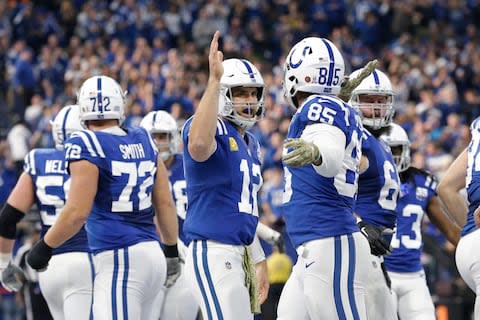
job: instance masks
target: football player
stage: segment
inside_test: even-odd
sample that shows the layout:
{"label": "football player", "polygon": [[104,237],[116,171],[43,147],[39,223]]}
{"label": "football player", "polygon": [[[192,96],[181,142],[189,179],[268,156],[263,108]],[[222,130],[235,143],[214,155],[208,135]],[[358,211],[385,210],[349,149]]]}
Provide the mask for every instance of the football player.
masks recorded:
{"label": "football player", "polygon": [[[350,103],[359,113],[364,128],[362,134],[362,154],[358,187],[358,195],[355,205],[358,226],[370,245],[371,251],[370,262],[368,266],[368,278],[366,300],[368,320],[390,320],[397,319],[396,312],[393,301],[382,256],[391,252],[389,241],[396,223],[396,209],[400,186],[399,178],[390,148],[385,142],[379,139],[380,135],[388,129],[393,117],[393,101],[394,95],[390,81],[384,73],[376,69],[353,90]],[[361,69],[354,72],[349,76],[354,77],[361,73]]]}
{"label": "football player", "polygon": [[[184,165],[188,199],[187,213],[183,229],[187,237],[191,239],[185,265],[185,273],[205,319],[253,319],[253,314],[260,311],[259,304],[265,300],[268,287],[265,258],[255,233],[258,221],[257,193],[262,183],[259,143],[253,135],[247,131],[263,116],[265,87],[261,74],[250,61],[243,59],[230,59],[223,61],[223,53],[218,50],[218,41],[220,34],[217,30],[210,44],[209,59],[209,77],[208,84],[194,116],[185,123],[182,132],[184,151]],[[255,278],[255,269],[260,269],[258,283],[258,294]]]}
{"label": "football player", "polygon": [[[80,123],[79,106],[73,105],[62,108],[52,122],[52,133],[55,143],[55,149],[32,149],[25,158],[24,170],[0,214],[0,246],[1,254],[0,269],[5,270],[2,275],[2,282],[5,288],[16,292],[21,285],[14,270],[10,270],[7,266],[10,259],[15,236],[16,224],[31,208],[35,202],[39,210],[42,229],[40,234],[44,235],[55,222],[65,204],[66,196],[70,186],[70,178],[66,170],[66,164],[63,151],[64,143],[75,131],[82,130]],[[90,318],[93,293],[92,289],[94,273],[92,259],[88,246],[85,228],[81,226],[78,232],[69,240],[52,251],[52,257],[48,271],[39,274],[39,283],[51,313],[54,319],[77,319],[82,320]]]}
{"label": "football player", "polygon": [[[86,228],[89,246],[94,254],[95,269],[93,313],[94,319],[114,319],[118,318],[158,319],[160,310],[153,302],[158,300],[163,285],[171,286],[179,276],[180,268],[177,245],[178,231],[177,220],[172,198],[168,188],[168,179],[166,169],[150,136],[145,129],[138,127],[127,129],[120,127],[124,119],[125,95],[118,83],[112,78],[105,76],[92,76],[83,83],[79,91],[80,120],[86,130],[76,132],[65,142],[65,157],[71,180],[67,201],[55,223],[40,241],[35,244],[27,257],[27,262],[37,271],[47,267],[53,249],[58,247],[71,237],[87,222]],[[153,219],[155,215],[160,230],[162,241],[165,245],[163,254]]]}
{"label": "football player", "polygon": [[[150,133],[159,151],[159,155],[168,171],[169,183],[176,209],[179,228],[179,239],[178,243],[179,255],[185,260],[186,248],[190,242],[183,232],[183,225],[185,218],[187,201],[186,188],[186,184],[183,167],[183,155],[178,151],[180,140],[178,127],[174,118],[168,113],[164,111],[152,111],[143,118],[140,124],[143,127]],[[160,319],[175,319],[192,320],[196,319],[199,308],[191,292],[185,282],[185,277],[183,272],[174,285],[166,290],[163,306]]]}
{"label": "football player", "polygon": [[[475,249],[480,240],[480,232],[475,222],[475,213],[480,204],[480,168],[480,160],[478,156],[480,143],[480,118],[476,118],[471,124],[470,129],[472,138],[468,148],[463,151],[451,165],[438,185],[438,194],[448,210],[458,224],[463,226],[461,237],[456,250],[455,256],[457,268],[462,278],[467,284],[476,294],[474,313],[474,319],[480,319],[480,255],[479,251]],[[468,199],[468,207],[463,195],[459,192],[466,187]]]}
{"label": "football player", "polygon": [[380,136],[391,148],[401,182],[401,192],[397,205],[397,226],[391,242],[392,254],[384,257],[385,265],[391,280],[391,286],[397,312],[400,319],[423,320],[436,320],[433,302],[426,282],[425,275],[421,261],[421,253],[423,245],[421,230],[422,220],[425,212],[432,223],[436,225],[453,245],[457,246],[460,236],[460,227],[443,212],[436,191],[437,182],[435,177],[426,171],[410,166],[410,144],[406,131],[400,126],[392,122],[390,132]]}
{"label": "football player", "polygon": [[292,47],[285,61],[283,85],[286,100],[296,111],[290,125],[283,158],[285,177],[284,216],[288,233],[298,252],[298,260],[282,292],[278,309],[278,319],[332,319],[343,318],[366,319],[365,301],[365,290],[369,250],[368,243],[360,232],[353,215],[354,203],[356,197],[361,151],[362,126],[359,117],[353,108],[336,97],[344,80],[344,63],[342,55],[332,42],[323,38],[308,37],[302,40]]}

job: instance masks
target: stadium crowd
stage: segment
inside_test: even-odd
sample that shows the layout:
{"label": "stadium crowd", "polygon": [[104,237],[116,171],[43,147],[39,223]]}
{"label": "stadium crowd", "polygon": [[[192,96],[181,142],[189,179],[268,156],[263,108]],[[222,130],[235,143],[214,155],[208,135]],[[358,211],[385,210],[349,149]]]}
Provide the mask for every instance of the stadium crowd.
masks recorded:
{"label": "stadium crowd", "polygon": [[[128,93],[126,127],[138,125],[143,116],[153,110],[165,110],[175,118],[179,126],[194,113],[207,83],[208,61],[206,52],[215,29],[222,33],[221,46],[226,58],[243,57],[255,63],[263,75],[267,88],[265,117],[251,130],[260,141],[264,160],[262,170],[265,181],[262,198],[264,210],[271,210],[273,214],[263,219],[268,225],[276,225],[282,214],[275,191],[281,190],[281,161],[282,145],[293,112],[284,100],[281,86],[283,61],[291,45],[307,35],[329,38],[342,52],[347,67],[346,74],[361,67],[371,59],[379,59],[379,68],[389,75],[395,90],[395,121],[407,131],[412,144],[412,165],[427,169],[441,179],[450,164],[469,143],[469,125],[480,113],[480,2],[472,0],[428,0],[416,1],[370,0],[354,1],[320,0],[309,1],[293,0],[244,1],[240,0],[178,0],[174,1],[132,0],[104,1],[98,0],[16,1],[0,0],[0,204],[4,203],[22,168],[24,156],[33,148],[54,146],[50,122],[63,106],[74,103],[80,84],[91,76],[101,74],[115,78]],[[453,259],[454,249],[428,221],[424,221],[425,256],[424,260],[429,286],[437,306],[446,306],[459,320],[467,318],[472,309],[472,294],[459,277]],[[19,319],[18,305],[12,295],[4,292],[2,296],[3,319]],[[28,234],[33,228],[26,224],[23,232]]]}

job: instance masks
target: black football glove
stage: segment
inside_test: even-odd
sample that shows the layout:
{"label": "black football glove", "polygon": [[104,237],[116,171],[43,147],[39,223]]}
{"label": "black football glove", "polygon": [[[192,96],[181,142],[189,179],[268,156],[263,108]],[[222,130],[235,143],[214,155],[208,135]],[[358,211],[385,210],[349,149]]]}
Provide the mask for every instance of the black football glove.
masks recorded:
{"label": "black football glove", "polygon": [[43,239],[40,239],[31,249],[27,256],[27,263],[34,269],[40,272],[46,270],[48,263],[51,258],[53,249],[45,243]]}
{"label": "black football glove", "polygon": [[357,223],[359,227],[361,232],[367,239],[369,243],[371,250],[371,254],[378,256],[387,255],[391,254],[392,249],[387,241],[384,237],[385,235],[389,235],[393,234],[393,230],[388,228],[371,225],[362,221]]}

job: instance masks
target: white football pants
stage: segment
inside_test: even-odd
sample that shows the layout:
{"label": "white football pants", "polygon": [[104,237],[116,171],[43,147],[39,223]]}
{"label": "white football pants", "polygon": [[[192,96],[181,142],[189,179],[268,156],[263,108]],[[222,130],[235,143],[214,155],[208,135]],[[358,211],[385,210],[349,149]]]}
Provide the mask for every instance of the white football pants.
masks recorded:
{"label": "white football pants", "polygon": [[[185,276],[185,269],[183,264],[182,267],[182,273],[173,286],[169,288],[163,288],[164,295],[162,309],[160,320],[196,320],[199,309],[198,304],[188,283]],[[187,252],[187,248],[180,239],[177,242],[180,258],[185,259]]]}
{"label": "white football pants", "polygon": [[159,318],[160,312],[162,290],[166,277],[166,261],[159,243],[155,241],[149,241],[140,243],[124,248],[105,251],[94,256],[94,261],[96,274],[94,284],[94,296],[93,307],[94,319],[113,319],[124,320],[129,319],[150,320]]}
{"label": "white football pants", "polygon": [[366,305],[368,317],[369,320],[397,320],[398,318],[396,309],[394,303],[394,299],[390,290],[387,285],[386,280],[381,267],[381,264],[384,258],[369,254],[370,260],[368,266],[368,281],[366,287]]}
{"label": "white football pants", "polygon": [[367,273],[370,256],[370,248],[367,240],[359,231],[351,234],[320,239],[308,242],[298,248],[299,258],[282,292],[278,309],[278,320],[318,319],[349,319],[362,320],[367,319],[365,304],[365,290],[368,275]]}
{"label": "white football pants", "polygon": [[229,320],[250,320],[254,318],[250,308],[249,294],[245,282],[246,275],[242,264],[245,247],[223,244],[214,241],[206,240],[199,240],[190,242],[186,259],[185,270],[185,274],[186,280],[194,296],[202,311],[203,319],[208,320],[216,320],[220,319]]}
{"label": "white football pants", "polygon": [[424,271],[423,270],[416,272],[406,273],[388,272],[392,283],[392,293],[394,300],[394,305],[399,315],[400,319],[419,320],[436,320],[435,309],[426,281]]}
{"label": "white football pants", "polygon": [[56,320],[86,320],[91,319],[92,312],[93,286],[94,272],[93,267],[92,256],[85,252],[69,252],[60,254],[53,255],[46,271],[38,273],[40,287],[43,295],[47,303],[52,316]]}
{"label": "white football pants", "polygon": [[478,245],[480,242],[480,229],[477,229],[461,238],[457,246],[456,253],[456,262],[457,268],[461,276],[466,283],[476,294],[474,313],[474,320],[480,320],[480,299],[479,295],[480,291],[480,250],[478,250]]}

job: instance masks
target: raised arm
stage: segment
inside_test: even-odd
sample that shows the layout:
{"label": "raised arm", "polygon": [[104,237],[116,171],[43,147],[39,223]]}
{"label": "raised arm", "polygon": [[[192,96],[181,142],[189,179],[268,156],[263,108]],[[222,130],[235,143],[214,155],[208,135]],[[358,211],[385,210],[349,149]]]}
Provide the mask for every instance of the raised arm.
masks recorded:
{"label": "raised arm", "polygon": [[458,225],[458,224],[451,220],[447,215],[441,208],[440,201],[437,196],[433,196],[428,204],[427,213],[430,220],[446,237],[455,247],[460,239],[461,228]]}
{"label": "raised arm", "polygon": [[464,226],[466,222],[466,217],[468,210],[466,202],[462,195],[458,192],[466,187],[467,157],[467,149],[465,149],[450,166],[445,175],[438,185],[437,191],[439,196],[446,208],[448,212],[455,220],[460,227]]}
{"label": "raised arm", "polygon": [[216,145],[215,136],[217,125],[217,119],[220,90],[220,80],[224,72],[222,63],[223,59],[223,53],[218,50],[218,40],[220,36],[220,32],[216,31],[211,42],[209,54],[209,76],[208,83],[192,121],[188,139],[188,150],[192,158],[197,161],[202,162],[208,159],[216,151]]}

